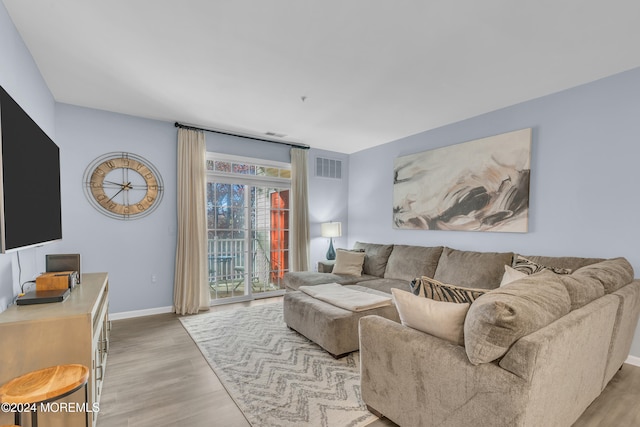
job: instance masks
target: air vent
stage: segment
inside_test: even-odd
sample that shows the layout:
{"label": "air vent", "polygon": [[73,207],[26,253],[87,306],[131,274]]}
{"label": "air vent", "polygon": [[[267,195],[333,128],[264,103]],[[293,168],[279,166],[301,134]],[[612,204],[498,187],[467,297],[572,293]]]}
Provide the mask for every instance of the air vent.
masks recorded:
{"label": "air vent", "polygon": [[316,176],[320,177],[336,179],[342,179],[342,161],[333,159],[317,157],[316,160]]}

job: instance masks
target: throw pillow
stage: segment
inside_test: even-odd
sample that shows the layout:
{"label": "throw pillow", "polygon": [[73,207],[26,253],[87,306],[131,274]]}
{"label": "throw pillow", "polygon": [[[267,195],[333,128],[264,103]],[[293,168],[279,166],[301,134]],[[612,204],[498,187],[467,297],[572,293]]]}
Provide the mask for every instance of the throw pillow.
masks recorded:
{"label": "throw pillow", "polygon": [[394,288],[391,290],[402,324],[412,328],[429,334],[448,341],[458,345],[464,345],[464,323],[467,312],[469,309],[469,304],[460,304],[440,301],[436,301],[431,299],[418,297],[409,292]]}
{"label": "throw pillow", "polygon": [[365,256],[365,252],[360,252],[338,249],[336,252],[336,258],[334,267],[332,271],[333,274],[338,274],[356,276],[361,276]]}
{"label": "throw pillow", "polygon": [[410,285],[412,293],[416,295],[439,301],[458,303],[471,303],[489,290],[483,289],[478,289],[461,287],[442,283],[432,278],[425,276],[413,280]]}
{"label": "throw pillow", "polygon": [[513,260],[512,267],[516,270],[529,275],[545,270],[550,270],[557,274],[569,274],[573,271],[570,269],[551,267],[536,263],[524,257],[516,255]]}
{"label": "throw pillow", "polygon": [[583,267],[577,270],[574,274],[581,277],[588,276],[597,280],[603,285],[606,295],[614,292],[630,282],[634,279],[634,271],[632,265],[624,258],[620,257],[610,259],[594,264]]}
{"label": "throw pillow", "polygon": [[433,278],[444,283],[453,283],[457,285],[472,288],[489,289],[493,289],[498,287],[504,272],[503,266],[511,264],[514,254],[511,252],[497,253],[491,252],[481,252],[458,250],[445,247],[442,252]]}
{"label": "throw pillow", "polygon": [[470,362],[475,365],[487,363],[502,357],[517,340],[548,325],[568,313],[572,307],[569,295],[561,280],[562,276],[553,273],[547,269],[533,276],[528,276],[506,286],[490,291],[471,305],[464,326],[465,349]]}
{"label": "throw pillow", "polygon": [[528,274],[517,270],[507,265],[504,266],[505,271],[502,280],[500,284],[501,287],[505,285],[528,275]]}

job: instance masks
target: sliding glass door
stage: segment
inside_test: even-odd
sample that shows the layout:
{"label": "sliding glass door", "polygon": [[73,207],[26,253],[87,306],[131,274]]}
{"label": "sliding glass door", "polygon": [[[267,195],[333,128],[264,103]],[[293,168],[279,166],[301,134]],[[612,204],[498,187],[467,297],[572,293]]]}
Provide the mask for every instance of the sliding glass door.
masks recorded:
{"label": "sliding glass door", "polygon": [[[210,173],[208,177],[207,190],[209,283],[212,302],[270,296],[284,292],[282,279],[289,266],[289,188],[288,181],[269,182],[274,180],[267,177],[240,177],[222,173]],[[235,166],[244,164],[229,162],[229,170],[233,171]],[[212,162],[210,169],[215,169],[218,162]],[[225,165],[217,165],[220,170]],[[263,185],[267,183],[280,185]]]}

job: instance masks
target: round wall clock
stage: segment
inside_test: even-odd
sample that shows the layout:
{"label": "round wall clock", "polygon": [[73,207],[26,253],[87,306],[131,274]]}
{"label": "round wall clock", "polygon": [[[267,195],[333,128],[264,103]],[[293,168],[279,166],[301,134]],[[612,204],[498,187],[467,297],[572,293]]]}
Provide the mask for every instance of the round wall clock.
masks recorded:
{"label": "round wall clock", "polygon": [[153,212],[160,203],[163,193],[163,182],[160,174],[153,164],[142,157],[131,153],[123,152],[112,152],[96,158],[85,170],[83,182],[86,196],[92,205],[100,212],[112,218],[126,220],[141,218]]}

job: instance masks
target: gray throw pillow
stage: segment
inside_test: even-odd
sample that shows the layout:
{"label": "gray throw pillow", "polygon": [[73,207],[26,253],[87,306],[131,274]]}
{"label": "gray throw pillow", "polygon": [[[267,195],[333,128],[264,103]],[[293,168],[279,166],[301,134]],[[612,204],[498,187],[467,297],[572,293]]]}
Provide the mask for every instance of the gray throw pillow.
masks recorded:
{"label": "gray throw pillow", "polygon": [[623,286],[631,282],[634,278],[634,271],[632,266],[624,257],[610,259],[583,267],[575,271],[574,276],[587,276],[597,280],[603,285],[606,295],[614,292]]}
{"label": "gray throw pillow", "polygon": [[561,276],[549,271],[544,271],[533,276],[529,276],[486,293],[475,301],[468,311],[464,326],[465,348],[470,362],[475,365],[487,363],[502,357],[517,340],[546,326],[568,313],[571,308],[571,302],[567,291],[561,280]]}
{"label": "gray throw pillow", "polygon": [[370,243],[356,242],[354,245],[354,249],[363,249],[366,254],[363,269],[363,274],[380,277],[384,276],[385,271],[389,257],[393,248],[392,244],[387,245]]}
{"label": "gray throw pillow", "polygon": [[448,248],[444,248],[437,267],[436,272],[433,278],[443,283],[453,283],[459,286],[474,288],[489,289],[493,289],[499,287],[504,273],[504,265],[510,265],[513,257],[513,253],[476,252],[472,251],[464,251]]}

